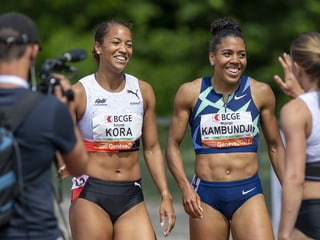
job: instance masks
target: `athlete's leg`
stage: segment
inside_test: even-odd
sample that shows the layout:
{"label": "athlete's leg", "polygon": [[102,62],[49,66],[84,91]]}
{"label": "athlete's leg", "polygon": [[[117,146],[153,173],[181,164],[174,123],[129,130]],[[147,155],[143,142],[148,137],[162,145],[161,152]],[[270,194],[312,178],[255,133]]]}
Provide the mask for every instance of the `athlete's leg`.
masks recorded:
{"label": "athlete's leg", "polygon": [[156,240],[156,238],[150,217],[146,207],[145,202],[141,202],[136,205],[120,216],[117,220],[114,225],[114,236],[113,240],[121,240],[125,239],[136,240]]}
{"label": "athlete's leg", "polygon": [[113,240],[113,225],[109,216],[103,209],[96,204],[87,200],[79,198],[73,202],[70,207],[69,214],[69,218],[71,231],[73,240],[86,240],[91,239],[100,240],[98,239],[105,240]]}
{"label": "athlete's leg", "polygon": [[254,196],[249,199],[239,208],[237,210],[233,215],[231,222],[231,228],[233,240],[257,240],[255,239],[264,240],[270,240],[274,239],[274,235],[270,218],[265,202],[265,199],[262,193]]}
{"label": "athlete's leg", "polygon": [[190,240],[227,240],[229,235],[229,222],[221,213],[205,203],[201,203],[203,210],[203,219],[196,219],[189,217],[190,227]]}

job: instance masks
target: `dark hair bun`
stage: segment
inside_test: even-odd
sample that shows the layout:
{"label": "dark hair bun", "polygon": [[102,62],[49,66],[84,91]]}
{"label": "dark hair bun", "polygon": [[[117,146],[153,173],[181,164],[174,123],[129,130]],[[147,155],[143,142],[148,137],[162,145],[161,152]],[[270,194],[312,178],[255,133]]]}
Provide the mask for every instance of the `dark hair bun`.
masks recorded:
{"label": "dark hair bun", "polygon": [[235,21],[228,17],[223,17],[225,18],[220,18],[215,21],[211,24],[211,33],[213,36],[217,34],[219,32],[226,29],[232,29],[241,32],[241,29],[239,23],[235,22]]}

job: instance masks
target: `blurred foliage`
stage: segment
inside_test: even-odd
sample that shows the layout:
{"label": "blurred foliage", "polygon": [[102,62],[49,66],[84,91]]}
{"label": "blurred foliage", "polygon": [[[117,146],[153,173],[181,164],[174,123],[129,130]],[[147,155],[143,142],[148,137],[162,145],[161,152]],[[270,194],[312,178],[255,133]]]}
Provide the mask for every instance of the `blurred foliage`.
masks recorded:
{"label": "blurred foliage", "polygon": [[175,93],[177,89],[183,82],[190,81],[198,77],[213,74],[208,61],[208,47],[210,39],[210,23],[219,17],[228,16],[240,22],[246,40],[248,51],[248,66],[245,73],[260,81],[264,81],[271,85],[277,98],[277,115],[280,108],[288,99],[283,94],[273,80],[273,75],[278,73],[282,74],[277,58],[285,51],[289,51],[290,43],[297,34],[306,31],[318,31],[320,20],[320,2],[316,0],[266,0],[262,1],[246,0],[214,0],[202,1],[180,0],[97,0],[93,1],[75,0],[10,0],[3,0],[0,13],[11,11],[20,11],[32,17],[39,28],[42,50],[37,61],[37,66],[46,59],[58,57],[64,52],[74,48],[85,48],[88,52],[88,58],[84,61],[74,64],[80,71],[80,77],[95,71],[96,66],[91,56],[91,51],[93,44],[94,27],[100,22],[111,19],[119,19],[133,23],[134,39],[134,56],[126,71],[149,82],[153,85],[157,98],[157,116],[170,116],[172,112],[172,106]]}

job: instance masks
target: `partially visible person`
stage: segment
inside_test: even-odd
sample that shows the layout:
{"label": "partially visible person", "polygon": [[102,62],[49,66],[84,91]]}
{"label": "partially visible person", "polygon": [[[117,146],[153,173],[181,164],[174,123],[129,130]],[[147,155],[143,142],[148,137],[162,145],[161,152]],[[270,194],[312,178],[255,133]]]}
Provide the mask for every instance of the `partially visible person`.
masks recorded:
{"label": "partially visible person", "polygon": [[[212,38],[209,51],[209,60],[214,70],[214,75],[199,78],[183,84],[177,92],[174,103],[174,110],[167,141],[166,154],[168,165],[182,192],[184,209],[189,214],[190,240],[228,239],[230,230],[234,239],[273,239],[274,235],[263,192],[259,174],[258,148],[260,131],[261,128],[266,141],[271,162],[281,183],[284,166],[284,149],[275,115],[275,97],[269,85],[263,83],[243,74],[247,65],[247,50],[245,41],[238,23],[227,17],[218,19],[212,23],[211,28]],[[195,153],[195,173],[191,183],[187,179],[179,147],[183,139],[188,123],[190,124],[192,137]]]}
{"label": "partially visible person", "polygon": [[270,172],[271,176],[271,217],[274,235],[275,239],[277,240],[278,238],[278,229],[280,220],[281,208],[281,185],[272,167]]}
{"label": "partially visible person", "polygon": [[[88,165],[88,156],[77,127],[74,123],[67,105],[61,102],[65,100],[61,92],[56,90],[59,99],[51,94],[44,95],[25,118],[23,122],[15,133],[16,138],[20,147],[23,177],[24,186],[23,191],[14,205],[14,214],[9,223],[0,227],[0,240],[18,239],[47,240],[63,240],[63,234],[58,226],[54,210],[54,204],[52,192],[52,164],[55,159],[55,152],[59,152],[70,174],[77,175],[86,173]],[[39,51],[39,42],[37,29],[33,21],[26,15],[15,12],[11,12],[0,15],[0,107],[13,105],[21,101],[24,95],[33,94],[29,89],[29,73],[34,71],[34,63]],[[63,85],[68,86],[67,81]]]}
{"label": "partially visible person", "polygon": [[100,239],[105,240],[119,239],[142,240],[152,240],[156,237],[144,199],[139,158],[139,150],[142,149],[146,164],[161,196],[160,217],[160,223],[163,227],[167,216],[168,225],[164,232],[164,236],[168,236],[175,223],[175,214],[166,176],[164,160],[158,139],[157,125],[155,113],[155,96],[151,85],[125,72],[125,68],[131,59],[133,51],[133,43],[131,26],[121,21],[111,20],[99,24],[95,33],[93,51],[93,55],[98,65],[98,71],[79,80],[73,87],[76,94],[73,111],[79,126],[84,142],[89,152],[91,171],[86,175],[73,179],[72,196],[72,203],[69,214],[72,236],[74,240]]}
{"label": "partially visible person", "polygon": [[[278,229],[280,221],[281,211],[281,185],[278,178],[277,177],[273,168],[270,169],[271,179],[271,217],[274,234],[276,240],[278,239]],[[280,128],[280,133],[282,140],[285,146],[285,141],[282,130]]]}
{"label": "partially visible person", "polygon": [[[282,186],[282,203],[281,217],[278,236],[279,240],[298,239],[320,239],[320,223],[319,219],[320,211],[320,110],[320,33],[316,32],[307,32],[299,35],[292,43],[290,49],[290,55],[286,54],[279,58],[280,63],[283,69],[285,82],[298,82],[301,88],[298,91],[288,88],[294,98],[284,105],[281,110],[280,117],[281,127],[284,133],[286,145],[285,169]],[[282,79],[277,75],[278,79],[283,83]]]}

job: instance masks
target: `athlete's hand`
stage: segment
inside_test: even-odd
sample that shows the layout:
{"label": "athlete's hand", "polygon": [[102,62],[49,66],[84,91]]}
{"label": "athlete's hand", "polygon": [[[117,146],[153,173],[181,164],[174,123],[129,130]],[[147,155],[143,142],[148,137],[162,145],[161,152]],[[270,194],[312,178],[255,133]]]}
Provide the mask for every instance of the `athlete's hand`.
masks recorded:
{"label": "athlete's hand", "polygon": [[190,184],[190,187],[184,191],[183,192],[183,205],[186,212],[188,214],[192,217],[195,218],[201,219],[203,216],[203,210],[201,206],[201,201],[199,196],[191,186]]}
{"label": "athlete's hand", "polygon": [[57,175],[58,179],[62,180],[68,177],[69,175],[69,173],[65,164],[59,152],[56,152],[56,162],[55,162],[57,170]]}
{"label": "athlete's hand", "polygon": [[160,216],[160,226],[163,227],[165,222],[165,217],[169,218],[168,219],[168,226],[163,233],[166,238],[170,233],[173,228],[174,228],[175,224],[176,216],[173,206],[172,198],[170,194],[169,196],[163,196],[162,199],[159,212]]}
{"label": "athlete's hand", "polygon": [[292,70],[292,61],[291,56],[285,53],[284,52],[283,57],[279,57],[278,59],[282,67],[284,75],[284,81],[281,79],[279,75],[274,75],[274,79],[284,93],[286,95],[290,97],[294,98],[303,93],[304,91],[301,87]]}
{"label": "athlete's hand", "polygon": [[62,180],[66,179],[69,175],[69,173],[65,164],[61,166],[60,166],[57,172],[57,177],[61,180]]}

